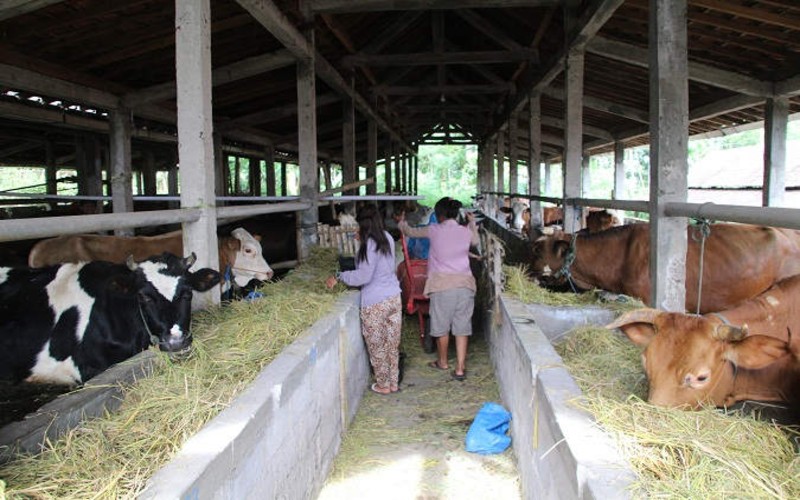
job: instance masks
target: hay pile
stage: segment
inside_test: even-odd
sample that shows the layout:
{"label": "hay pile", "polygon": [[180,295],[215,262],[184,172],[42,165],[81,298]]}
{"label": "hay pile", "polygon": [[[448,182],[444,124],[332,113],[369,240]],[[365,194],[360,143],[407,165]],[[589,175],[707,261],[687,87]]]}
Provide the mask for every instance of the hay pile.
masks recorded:
{"label": "hay pile", "polygon": [[[316,249],[307,264],[290,273],[282,282],[270,283],[260,290],[265,298],[249,302],[235,302],[225,307],[198,313],[193,320],[194,354],[189,360],[174,365],[164,355],[152,377],[140,381],[127,391],[124,403],[117,413],[86,423],[50,445],[43,454],[19,459],[0,467],[0,476],[6,483],[6,495],[10,498],[133,498],[143,489],[149,477],[178,451],[185,441],[222,410],[252,381],[259,372],[302,332],[329,311],[344,287],[339,285],[333,293],[324,288],[324,279],[336,269],[337,256],[334,249]],[[4,486],[0,480],[0,494]]]}
{"label": "hay pile", "polygon": [[[540,286],[530,279],[528,267],[523,265],[519,266],[503,265],[503,271],[505,278],[505,291],[522,302],[529,303],[535,303],[553,306],[576,306],[599,305],[617,311],[631,310],[644,307],[643,303],[637,299],[621,295],[608,294],[596,289],[583,293],[577,293],[567,292],[563,293],[550,291]],[[613,300],[608,299],[613,296]]]}
{"label": "hay pile", "polygon": [[800,460],[791,443],[791,432],[771,424],[740,415],[726,415],[712,407],[697,412],[657,407],[643,401],[647,393],[647,383],[640,364],[638,348],[621,335],[603,328],[587,327],[578,329],[563,343],[556,347],[585,395],[580,404],[593,414],[599,423],[616,437],[623,454],[641,477],[632,495],[641,498],[800,498]]}

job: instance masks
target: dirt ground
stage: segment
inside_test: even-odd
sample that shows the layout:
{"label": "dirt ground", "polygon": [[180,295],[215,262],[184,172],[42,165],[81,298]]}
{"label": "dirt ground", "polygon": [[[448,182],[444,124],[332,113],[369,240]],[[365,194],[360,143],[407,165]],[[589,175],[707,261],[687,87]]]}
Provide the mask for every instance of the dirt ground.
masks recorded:
{"label": "dirt ground", "polygon": [[[318,499],[323,500],[363,498],[436,500],[441,499],[520,499],[519,479],[511,447],[501,454],[479,455],[465,451],[465,436],[477,412],[485,402],[501,402],[487,347],[482,335],[476,332],[470,343],[466,381],[455,381],[449,371],[438,371],[426,365],[435,355],[424,353],[420,346],[416,318],[405,316],[402,349],[406,354],[404,376],[400,392],[386,396],[367,391],[355,419],[345,437],[331,474]],[[450,347],[451,371],[455,361],[454,343],[451,338]]]}

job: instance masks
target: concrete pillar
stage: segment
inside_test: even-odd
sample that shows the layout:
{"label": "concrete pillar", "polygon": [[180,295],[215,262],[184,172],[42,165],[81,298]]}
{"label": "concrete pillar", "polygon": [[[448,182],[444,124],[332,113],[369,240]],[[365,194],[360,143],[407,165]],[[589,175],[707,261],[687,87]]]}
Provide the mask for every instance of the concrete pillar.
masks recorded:
{"label": "concrete pillar", "polygon": [[[564,107],[565,111],[564,160],[562,165],[563,185],[563,195],[564,199],[580,197],[581,189],[582,141],[583,86],[584,74],[584,53],[579,51],[569,53],[567,57],[565,76],[566,82]],[[580,228],[582,212],[564,202],[564,231],[568,233],[574,233]]]}
{"label": "concrete pillar", "polygon": [[[528,185],[528,194],[535,195],[541,195],[541,182],[540,178],[541,170],[541,97],[538,93],[535,95],[531,95],[529,99],[529,138],[528,173],[529,180]],[[542,226],[542,217],[541,202],[537,200],[531,200],[530,204],[531,216],[529,238],[535,237],[536,228]]]}
{"label": "concrete pillar", "polygon": [[625,149],[624,145],[620,140],[614,143],[614,186],[612,196],[613,199],[626,199],[627,195],[625,185],[625,168],[624,155]]}
{"label": "concrete pillar", "polygon": [[275,196],[276,190],[275,161],[274,147],[270,146],[266,146],[264,150],[265,160],[266,196]]}
{"label": "concrete pillar", "polygon": [[650,206],[650,252],[651,306],[669,311],[684,311],[686,290],[685,272],[687,245],[687,219],[682,217],[664,217],[664,205],[668,202],[683,202],[687,201],[688,97],[688,81],[686,0],[650,0],[649,56],[650,60]]}
{"label": "concrete pillar", "polygon": [[[109,111],[110,141],[110,156],[111,164],[110,173],[112,204],[114,213],[133,212],[131,166],[131,116],[130,111],[123,108]],[[132,229],[115,229],[114,234],[118,236],[128,236],[134,234]]]}
{"label": "concrete pillar", "polygon": [[518,127],[519,117],[517,111],[511,114],[508,130],[509,152],[509,193],[519,193],[518,182],[518,164],[519,160],[518,155],[518,149],[517,145],[518,141]]}
{"label": "concrete pillar", "polygon": [[764,177],[762,193],[762,206],[783,207],[786,187],[786,150],[789,104],[789,99],[785,97],[772,99],[767,99],[765,108],[764,173]]}
{"label": "concrete pillar", "polygon": [[[183,224],[183,248],[186,255],[194,252],[198,258],[194,268],[210,267],[218,270],[219,262],[216,234],[217,221],[216,212],[213,139],[210,33],[211,17],[209,0],[176,0],[175,36],[176,40],[176,71],[178,126],[178,144],[179,160],[182,171],[180,178],[181,206],[187,208],[199,208],[201,212],[199,221]],[[219,287],[214,287],[209,291],[201,294],[195,293],[193,303],[197,308],[220,303]]]}
{"label": "concrete pillar", "polygon": [[544,179],[543,192],[545,195],[552,194],[552,161],[550,157],[544,157]]}
{"label": "concrete pillar", "polygon": [[391,140],[389,140],[387,148],[386,156],[385,161],[385,192],[390,194],[393,190],[392,175],[392,163],[394,152],[394,146]]}
{"label": "concrete pillar", "polygon": [[[220,132],[214,132],[213,137],[214,171],[215,169],[215,194],[217,197],[230,195],[229,182],[229,175],[228,158],[222,147],[222,138]],[[225,202],[218,202],[217,206],[224,206]]]}
{"label": "concrete pillar", "polygon": [[584,152],[582,159],[581,172],[581,196],[588,199],[591,187],[590,159],[588,152]]}

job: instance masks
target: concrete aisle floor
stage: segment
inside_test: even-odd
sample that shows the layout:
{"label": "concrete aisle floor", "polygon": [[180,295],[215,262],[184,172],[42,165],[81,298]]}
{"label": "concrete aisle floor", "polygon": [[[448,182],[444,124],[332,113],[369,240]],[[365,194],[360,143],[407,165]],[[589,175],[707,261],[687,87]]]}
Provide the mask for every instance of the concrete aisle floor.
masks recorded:
{"label": "concrete aisle floor", "polygon": [[[466,452],[464,443],[468,428],[483,403],[500,399],[486,344],[481,333],[473,335],[469,348],[466,381],[455,381],[449,371],[438,371],[426,365],[435,355],[424,353],[420,347],[416,317],[404,316],[402,350],[407,354],[401,392],[386,396],[367,391],[355,419],[347,433],[331,474],[319,497],[323,500],[375,498],[386,499],[520,499],[519,480],[511,447],[501,454],[485,456]],[[451,338],[451,371],[455,361],[454,344]]]}

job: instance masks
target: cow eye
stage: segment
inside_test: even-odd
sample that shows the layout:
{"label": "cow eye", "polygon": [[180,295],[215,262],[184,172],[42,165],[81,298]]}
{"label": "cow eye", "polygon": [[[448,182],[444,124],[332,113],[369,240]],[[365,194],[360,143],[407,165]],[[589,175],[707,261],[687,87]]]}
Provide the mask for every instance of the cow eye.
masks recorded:
{"label": "cow eye", "polygon": [[249,248],[247,248],[244,250],[246,254],[254,253],[253,252],[253,250]]}

